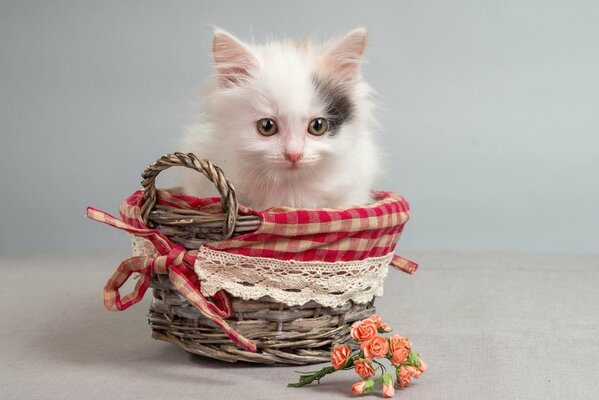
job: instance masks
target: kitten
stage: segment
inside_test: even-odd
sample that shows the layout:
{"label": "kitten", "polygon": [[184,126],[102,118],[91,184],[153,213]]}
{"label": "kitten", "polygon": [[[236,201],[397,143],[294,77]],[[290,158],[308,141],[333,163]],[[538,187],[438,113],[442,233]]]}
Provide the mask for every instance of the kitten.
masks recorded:
{"label": "kitten", "polygon": [[[247,45],[223,30],[215,30],[213,40],[213,55],[217,75],[208,87],[197,119],[185,134],[181,151],[194,153],[220,167],[235,187],[240,203],[259,210],[281,205],[304,208],[336,208],[369,203],[372,183],[379,168],[379,152],[374,142],[372,129],[377,125],[372,113],[371,87],[360,77],[360,66],[366,43],[366,29],[356,29],[340,39],[319,45],[308,40],[271,42],[261,45]],[[183,170],[183,186],[186,193],[197,196],[209,196],[215,193],[211,183],[194,171]]]}

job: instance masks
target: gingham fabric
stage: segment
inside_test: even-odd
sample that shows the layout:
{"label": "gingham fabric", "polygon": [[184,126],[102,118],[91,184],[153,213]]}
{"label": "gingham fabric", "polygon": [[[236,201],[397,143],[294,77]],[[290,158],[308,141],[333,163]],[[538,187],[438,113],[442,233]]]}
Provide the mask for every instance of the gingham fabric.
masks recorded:
{"label": "gingham fabric", "polygon": [[[400,196],[390,192],[374,192],[374,203],[364,206],[341,210],[333,209],[297,209],[286,207],[279,207],[258,211],[239,205],[239,215],[256,214],[263,221],[257,231],[225,240],[208,243],[203,245],[213,250],[246,256],[286,260],[332,262],[357,261],[388,255],[393,252],[405,224],[409,218],[409,204]],[[122,220],[90,207],[86,210],[89,218],[126,231],[135,236],[148,239],[156,250],[158,256],[138,256],[130,258],[121,263],[104,288],[104,302],[107,308],[113,310],[123,310],[140,301],[149,286],[152,273],[167,273],[178,291],[204,315],[212,320],[237,344],[247,350],[256,352],[255,343],[232,330],[224,319],[231,315],[230,300],[225,291],[219,291],[209,301],[201,294],[199,280],[193,269],[197,250],[187,251],[182,247],[172,244],[169,239],[160,232],[147,227],[141,218],[142,191],[137,191],[122,203],[119,210]],[[209,213],[222,213],[220,198],[197,198],[164,190],[157,190],[157,204],[182,209],[192,209]],[[406,273],[416,272],[417,264],[395,255],[390,264]],[[121,298],[118,290],[135,271],[140,277],[132,293]]]}
{"label": "gingham fabric", "polygon": [[[161,232],[151,229],[134,227],[104,212],[88,207],[86,217],[126,231],[133,235],[144,238],[150,241],[159,255],[155,256],[137,256],[129,258],[122,262],[106,284],[104,288],[104,304],[109,310],[121,311],[139,302],[143,297],[151,282],[151,274],[168,274],[170,280],[178,291],[205,316],[210,319],[225,332],[232,341],[248,351],[256,352],[256,346],[254,342],[244,337],[232,329],[223,318],[230,317],[232,310],[229,296],[223,291],[218,292],[208,301],[201,293],[199,280],[192,268],[198,251],[187,251],[182,246],[174,245]],[[134,272],[140,275],[132,292],[122,297],[120,296],[119,289],[129,278]]]}
{"label": "gingham fabric", "polygon": [[[373,198],[377,202],[364,206],[341,210],[335,209],[298,209],[286,207],[275,207],[260,212],[239,205],[239,215],[256,214],[263,222],[257,231],[225,240],[203,245],[211,249],[252,257],[263,257],[284,260],[334,262],[341,261],[355,261],[387,255],[393,252],[410,215],[408,202],[402,197],[390,192],[373,192]],[[159,189],[157,197],[157,204],[184,209],[193,209],[209,213],[221,213],[220,198],[196,198]],[[142,198],[142,191],[137,191],[121,204],[120,213],[124,221],[136,227],[145,227],[141,217],[140,209]],[[415,272],[418,266],[414,263],[395,255],[390,263],[396,268],[409,273]]]}

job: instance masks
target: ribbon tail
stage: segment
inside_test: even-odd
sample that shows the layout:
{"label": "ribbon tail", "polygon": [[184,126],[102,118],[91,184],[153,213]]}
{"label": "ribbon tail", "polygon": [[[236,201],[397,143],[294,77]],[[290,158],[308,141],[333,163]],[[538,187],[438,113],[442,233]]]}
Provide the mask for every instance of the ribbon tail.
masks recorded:
{"label": "ribbon tail", "polygon": [[137,228],[103,211],[96,209],[92,207],[87,207],[86,212],[86,217],[95,221],[103,223],[123,230],[137,232],[138,231],[146,233],[150,230]]}
{"label": "ribbon tail", "polygon": [[159,254],[166,255],[170,250],[173,247],[168,238],[161,232],[155,229],[143,228],[137,228],[107,213],[92,207],[87,207],[86,214],[87,218],[97,221],[127,232],[135,236],[142,237],[148,239],[156,249]]}
{"label": "ribbon tail", "polygon": [[418,264],[397,255],[393,255],[390,265],[395,268],[401,271],[405,272],[409,274],[413,274],[419,268]]}
{"label": "ribbon tail", "polygon": [[[143,297],[151,282],[151,275],[150,270],[153,257],[141,256],[132,257],[122,262],[117,269],[109,279],[104,287],[104,304],[106,308],[112,311],[122,311],[139,302]],[[132,292],[122,297],[120,296],[119,289],[129,278],[132,274],[137,272],[141,274]]]}
{"label": "ribbon tail", "polygon": [[195,288],[191,282],[186,276],[184,272],[177,267],[173,266],[169,271],[169,278],[179,292],[205,316],[211,320],[222,329],[225,334],[235,343],[242,348],[248,351],[255,353],[257,349],[255,342],[246,338],[231,328],[223,318],[219,314],[215,312],[199,290]]}
{"label": "ribbon tail", "polygon": [[[223,318],[229,318],[232,314],[232,305],[230,297],[227,292],[221,289],[214,294],[211,298],[211,300],[206,299],[206,303],[211,310],[219,315]],[[192,287],[201,290],[201,282],[194,270],[189,266],[194,265],[197,255],[197,250],[192,251],[187,251],[184,260],[186,268],[179,269],[179,272],[183,273],[186,279],[190,282]]]}
{"label": "ribbon tail", "polygon": [[230,297],[227,292],[221,289],[215,293],[212,297],[214,305],[215,306],[210,308],[212,308],[214,312],[218,313],[221,317],[226,318],[230,317],[232,314],[232,305]]}

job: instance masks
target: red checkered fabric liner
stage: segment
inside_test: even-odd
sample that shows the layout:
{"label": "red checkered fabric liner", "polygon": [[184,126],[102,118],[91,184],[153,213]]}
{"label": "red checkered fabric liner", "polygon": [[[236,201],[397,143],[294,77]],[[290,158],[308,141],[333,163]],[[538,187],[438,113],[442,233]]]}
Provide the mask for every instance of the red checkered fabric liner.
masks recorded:
{"label": "red checkered fabric liner", "polygon": [[[402,196],[389,192],[374,192],[373,197],[377,202],[364,206],[341,210],[335,209],[297,209],[286,207],[274,207],[261,212],[239,205],[239,215],[256,214],[263,221],[257,231],[232,238],[202,245],[211,249],[251,257],[259,257],[285,260],[330,262],[355,261],[388,255],[393,252],[406,222],[409,218],[409,205]],[[239,346],[249,351],[256,352],[255,343],[234,331],[224,319],[231,315],[230,300],[227,292],[219,291],[210,300],[201,295],[199,279],[193,270],[197,250],[187,251],[182,247],[174,244],[160,232],[147,227],[141,218],[142,191],[137,191],[123,202],[120,207],[121,220],[101,211],[88,207],[87,214],[89,218],[126,231],[131,234],[149,240],[156,250],[158,256],[134,256],[122,262],[104,287],[104,303],[109,310],[123,310],[140,301],[150,284],[152,273],[168,274],[170,279],[180,293],[204,315],[212,320]],[[157,190],[157,204],[182,209],[192,209],[208,213],[222,213],[220,198],[197,198],[164,190]],[[416,271],[418,265],[395,254],[390,264],[398,269],[411,274]],[[118,290],[129,278],[132,273],[139,273],[140,277],[132,293],[121,297]]]}
{"label": "red checkered fabric liner", "polygon": [[[335,209],[298,209],[286,207],[275,207],[260,212],[239,205],[239,215],[256,214],[263,222],[257,231],[221,241],[213,242],[203,245],[211,249],[252,257],[262,257],[283,260],[334,262],[341,261],[358,261],[373,257],[385,256],[394,251],[403,229],[410,216],[409,205],[403,197],[390,192],[373,192],[373,198],[378,201],[368,205],[341,210]],[[209,213],[222,213],[220,198],[196,198],[159,189],[157,197],[157,204],[184,209],[192,209]],[[142,191],[137,191],[121,204],[120,213],[124,221],[134,226],[145,227],[141,217],[140,209],[142,198]],[[392,258],[391,266],[411,274],[416,271],[418,265],[397,255]]]}

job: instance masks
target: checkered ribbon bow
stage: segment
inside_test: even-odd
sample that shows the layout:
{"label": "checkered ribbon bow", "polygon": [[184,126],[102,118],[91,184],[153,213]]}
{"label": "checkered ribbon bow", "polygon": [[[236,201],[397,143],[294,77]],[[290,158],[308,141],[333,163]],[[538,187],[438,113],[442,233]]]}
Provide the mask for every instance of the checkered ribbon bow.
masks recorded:
{"label": "checkered ribbon bow", "polygon": [[[201,284],[193,269],[197,251],[188,251],[181,246],[172,244],[169,239],[160,232],[152,229],[137,228],[101,211],[88,206],[87,211],[87,218],[124,230],[133,235],[147,239],[154,247],[159,255],[153,256],[135,256],[127,259],[121,263],[104,287],[104,304],[109,310],[122,311],[139,302],[143,297],[151,282],[152,274],[168,274],[170,280],[178,291],[205,316],[210,319],[225,332],[230,339],[244,349],[256,353],[256,346],[254,342],[244,337],[230,327],[224,319],[231,316],[231,304],[229,296],[222,290],[218,292],[209,300],[204,297],[199,289]],[[139,278],[132,292],[122,297],[119,292],[120,287],[128,280],[133,273],[139,273]]]}

